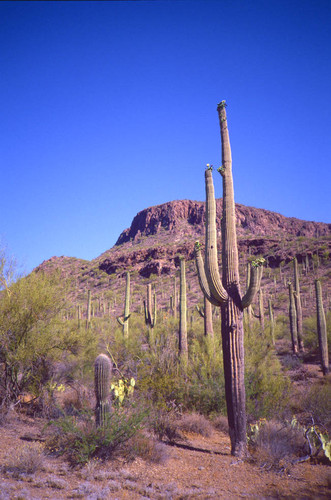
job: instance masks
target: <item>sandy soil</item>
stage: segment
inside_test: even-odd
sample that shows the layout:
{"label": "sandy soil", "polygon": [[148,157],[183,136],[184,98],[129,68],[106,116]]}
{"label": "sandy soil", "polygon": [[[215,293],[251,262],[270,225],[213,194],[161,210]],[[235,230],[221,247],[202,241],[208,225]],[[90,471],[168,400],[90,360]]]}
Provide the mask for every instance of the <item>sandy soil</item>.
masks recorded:
{"label": "sandy soil", "polygon": [[80,470],[71,469],[63,458],[46,456],[42,465],[42,470],[34,474],[29,474],[6,472],[3,466],[8,460],[8,456],[27,443],[26,439],[38,441],[42,437],[41,430],[44,424],[43,420],[14,416],[10,422],[0,427],[0,464],[1,468],[0,499],[68,499],[72,498],[95,499],[219,499],[253,498],[258,499],[316,499],[331,498],[331,469],[328,465],[314,464],[306,462],[295,465],[286,472],[280,473],[265,470],[252,463],[239,461],[230,455],[230,443],[227,435],[217,431],[207,438],[191,434],[186,435],[187,441],[178,445],[164,445],[167,459],[163,464],[152,464],[141,459],[137,459],[129,463],[119,460],[102,463],[95,463]]}

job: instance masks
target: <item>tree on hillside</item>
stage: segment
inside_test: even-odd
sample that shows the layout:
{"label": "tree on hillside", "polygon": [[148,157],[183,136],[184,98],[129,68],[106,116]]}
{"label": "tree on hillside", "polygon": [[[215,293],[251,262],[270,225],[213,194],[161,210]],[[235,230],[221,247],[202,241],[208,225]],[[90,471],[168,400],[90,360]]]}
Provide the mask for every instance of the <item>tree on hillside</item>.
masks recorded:
{"label": "tree on hillside", "polygon": [[1,284],[0,299],[0,406],[6,406],[11,403],[16,403],[21,393],[27,391],[37,397],[46,383],[50,380],[54,364],[67,352],[72,353],[77,351],[82,340],[79,330],[61,321],[59,313],[65,305],[64,292],[58,276],[50,276],[40,272],[34,272],[11,283],[5,273],[6,265],[4,257],[0,270],[1,274],[0,279]]}

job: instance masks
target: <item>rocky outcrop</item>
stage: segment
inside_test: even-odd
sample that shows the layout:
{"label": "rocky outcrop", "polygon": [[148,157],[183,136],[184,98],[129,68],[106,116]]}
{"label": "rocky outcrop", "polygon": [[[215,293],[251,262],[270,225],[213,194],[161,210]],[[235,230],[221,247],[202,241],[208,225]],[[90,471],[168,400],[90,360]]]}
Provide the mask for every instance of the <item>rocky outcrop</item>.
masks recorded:
{"label": "rocky outcrop", "polygon": [[[142,237],[157,235],[165,231],[169,234],[179,233],[193,238],[201,236],[204,232],[205,212],[205,203],[188,200],[170,202],[143,210],[135,216],[130,227],[121,233],[116,243],[116,247],[130,241],[136,243],[140,241]],[[279,237],[281,234],[308,237],[319,237],[331,234],[331,224],[305,221],[299,219],[286,217],[280,214],[263,209],[259,209],[236,204],[236,211],[238,236],[245,237],[249,234],[261,236]],[[216,203],[217,213],[217,223],[219,230],[222,214],[222,200],[218,199]]]}

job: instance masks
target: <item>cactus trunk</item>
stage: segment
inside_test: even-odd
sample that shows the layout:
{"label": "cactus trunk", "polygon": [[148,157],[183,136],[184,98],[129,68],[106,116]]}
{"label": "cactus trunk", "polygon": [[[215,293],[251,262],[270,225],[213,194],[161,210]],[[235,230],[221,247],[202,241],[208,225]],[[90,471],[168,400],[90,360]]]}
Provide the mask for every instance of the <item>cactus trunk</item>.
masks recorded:
{"label": "cactus trunk", "polygon": [[322,297],[322,293],[321,284],[319,280],[315,280],[316,301],[317,319],[317,329],[319,344],[320,358],[323,375],[326,375],[329,371],[329,364],[328,347],[327,332],[325,315],[323,306]]}
{"label": "cactus trunk", "polygon": [[90,327],[91,317],[91,292],[92,291],[88,290],[87,308],[86,330],[87,329]]}
{"label": "cactus trunk", "polygon": [[293,261],[294,267],[294,291],[295,289],[294,297],[296,310],[297,324],[297,328],[298,346],[300,352],[304,351],[303,340],[303,329],[302,310],[299,279],[298,263],[295,257]]}
{"label": "cactus trunk", "polygon": [[263,292],[262,288],[260,288],[259,293],[259,319],[260,323],[261,333],[263,336],[265,332],[265,326],[264,307],[264,303]]}
{"label": "cactus trunk", "polygon": [[109,358],[105,354],[101,354],[95,359],[94,370],[95,393],[96,399],[95,418],[97,427],[104,427],[106,424],[109,417],[110,411],[110,381],[112,369],[112,364]]}
{"label": "cactus trunk", "polygon": [[128,338],[129,336],[129,328],[130,306],[130,274],[128,271],[126,274],[126,281],[125,298],[124,311],[124,315],[122,316],[123,320],[122,321],[121,317],[117,318],[117,320],[122,327],[123,329],[123,334],[124,338]]}
{"label": "cactus trunk", "polygon": [[214,191],[211,168],[207,169],[205,173],[206,185],[206,228],[205,265],[203,266],[199,242],[195,245],[197,267],[200,285],[205,296],[215,305],[221,308],[221,324],[224,367],[225,389],[232,455],[243,457],[247,454],[246,431],[245,388],[244,379],[244,346],[243,309],[251,304],[259,287],[259,278],[258,267],[264,259],[259,260],[252,264],[252,269],[249,287],[245,295],[241,297],[239,277],[239,270],[234,195],[232,173],[232,162],[225,106],[223,100],[218,106],[222,145],[222,166],[217,170],[221,173],[223,180],[223,214],[221,227],[222,231],[222,280],[219,274],[217,258],[216,215]]}
{"label": "cactus trunk", "polygon": [[148,283],[147,288],[147,301],[144,301],[145,320],[145,324],[148,326],[149,338],[150,342],[152,339],[152,329],[155,327],[156,323],[156,295],[154,291],[154,313],[152,310],[152,285]]}
{"label": "cactus trunk", "polygon": [[274,322],[274,318],[271,299],[268,299],[269,321],[270,319],[270,335],[272,340],[272,344],[275,345],[275,338],[274,333],[275,327]]}
{"label": "cactus trunk", "polygon": [[204,295],[204,335],[208,337],[214,337],[213,325],[212,318],[212,305]]}
{"label": "cactus trunk", "polygon": [[292,344],[292,348],[293,354],[296,354],[298,351],[297,324],[296,309],[295,304],[293,288],[293,286],[290,282],[288,285],[289,293],[289,310],[290,328]]}
{"label": "cactus trunk", "polygon": [[187,331],[187,315],[186,292],[186,285],[185,266],[185,262],[184,258],[180,258],[180,292],[179,315],[179,354],[181,359],[186,363],[188,359],[188,354]]}

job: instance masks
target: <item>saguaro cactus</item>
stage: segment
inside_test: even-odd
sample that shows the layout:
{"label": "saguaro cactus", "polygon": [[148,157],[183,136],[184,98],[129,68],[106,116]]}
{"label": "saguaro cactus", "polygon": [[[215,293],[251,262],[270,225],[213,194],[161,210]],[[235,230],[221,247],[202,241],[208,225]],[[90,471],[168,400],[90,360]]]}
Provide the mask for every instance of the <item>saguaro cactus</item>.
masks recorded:
{"label": "saguaro cactus", "polygon": [[92,291],[88,290],[87,308],[86,323],[86,328],[87,330],[90,326],[91,318],[91,292]]}
{"label": "saguaro cactus", "polygon": [[293,286],[291,282],[288,283],[289,295],[289,310],[290,328],[292,344],[292,348],[293,354],[296,354],[298,351],[297,324],[297,317],[295,303],[294,295]]}
{"label": "saguaro cactus", "polygon": [[204,335],[208,337],[214,337],[213,325],[212,318],[212,305],[204,295],[204,307],[202,308],[198,306],[196,306],[196,308],[200,315],[204,320]]}
{"label": "saguaro cactus", "polygon": [[109,358],[105,354],[101,354],[95,359],[94,370],[95,391],[96,401],[95,415],[96,423],[96,427],[105,426],[106,422],[109,417],[110,409],[110,402],[109,398],[110,394],[110,381],[112,370],[112,364]]}
{"label": "saguaro cactus", "polygon": [[328,346],[327,333],[326,322],[323,305],[322,298],[322,293],[321,284],[319,280],[315,280],[316,301],[317,319],[317,329],[319,344],[321,366],[324,376],[329,372],[329,365]]}
{"label": "saguaro cactus", "polygon": [[180,291],[179,314],[179,353],[181,358],[187,363],[188,355],[187,330],[187,311],[186,288],[185,261],[184,257],[180,257]]}
{"label": "saguaro cactus", "polygon": [[222,146],[222,165],[218,170],[223,180],[223,215],[221,224],[222,240],[222,279],[220,278],[217,257],[216,218],[216,207],[211,166],[205,171],[206,191],[206,225],[205,264],[203,264],[199,242],[195,244],[196,260],[200,285],[204,294],[211,303],[221,308],[221,323],[226,399],[232,455],[243,457],[247,454],[246,431],[245,388],[244,379],[244,349],[243,310],[251,304],[259,287],[259,278],[258,267],[263,263],[264,259],[259,259],[252,264],[250,283],[246,293],[242,298],[240,289],[234,194],[233,187],[231,150],[230,146],[225,105],[223,100],[217,107],[220,122]]}
{"label": "saguaro cactus", "polygon": [[148,283],[147,288],[147,303],[144,299],[144,302],[145,324],[148,326],[149,332],[150,337],[151,335],[151,330],[155,327],[156,323],[157,306],[156,305],[156,294],[154,291],[154,312],[152,312],[152,285]]}
{"label": "saguaro cactus", "polygon": [[124,312],[123,316],[116,318],[119,323],[123,328],[123,334],[124,338],[128,338],[129,334],[129,328],[130,306],[130,274],[128,271],[126,274],[126,284],[125,297]]}
{"label": "saguaro cactus", "polygon": [[303,341],[303,329],[302,310],[299,279],[298,263],[296,257],[293,259],[294,273],[294,296],[296,312],[298,347],[301,352],[304,350]]}
{"label": "saguaro cactus", "polygon": [[272,303],[271,299],[269,297],[268,302],[269,317],[270,325],[270,335],[272,340],[272,344],[275,345],[275,337],[274,333],[275,329],[274,316],[273,312]]}

